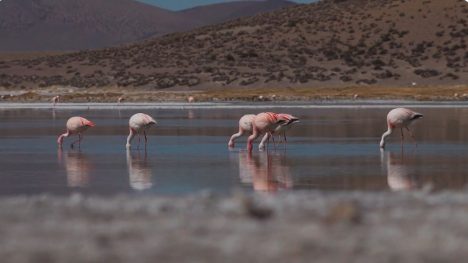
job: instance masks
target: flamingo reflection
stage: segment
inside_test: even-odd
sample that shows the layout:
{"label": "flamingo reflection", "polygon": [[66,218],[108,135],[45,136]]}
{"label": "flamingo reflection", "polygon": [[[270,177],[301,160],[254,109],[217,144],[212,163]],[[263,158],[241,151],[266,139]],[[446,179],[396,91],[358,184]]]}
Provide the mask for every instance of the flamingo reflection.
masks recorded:
{"label": "flamingo reflection", "polygon": [[390,152],[386,154],[382,149],[381,154],[382,165],[386,161],[387,178],[387,182],[390,189],[394,191],[405,191],[414,190],[420,187],[415,177],[411,175],[411,170],[408,165],[408,160],[406,160],[402,152],[400,155]]}
{"label": "flamingo reflection", "polygon": [[78,151],[72,151],[68,152],[64,155],[62,154],[62,150],[59,148],[58,153],[59,163],[63,155],[64,159],[64,162],[66,170],[67,176],[67,183],[68,187],[85,187],[89,185],[90,177],[90,173],[92,165],[88,157],[84,154]]}
{"label": "flamingo reflection", "polygon": [[132,189],[140,191],[144,190],[149,189],[153,186],[152,179],[152,171],[151,167],[147,164],[147,154],[145,150],[144,155],[142,158],[139,151],[137,152],[136,156],[132,156],[131,150],[127,149],[127,154],[126,156],[129,175],[129,182]]}
{"label": "flamingo reflection", "polygon": [[275,192],[279,190],[293,188],[293,183],[291,173],[289,167],[284,163],[284,155],[275,153],[273,154],[266,151],[264,152],[260,152],[256,155],[253,156],[247,152],[240,151],[238,156],[239,162],[239,175],[240,179],[243,184],[252,184],[254,191]]}

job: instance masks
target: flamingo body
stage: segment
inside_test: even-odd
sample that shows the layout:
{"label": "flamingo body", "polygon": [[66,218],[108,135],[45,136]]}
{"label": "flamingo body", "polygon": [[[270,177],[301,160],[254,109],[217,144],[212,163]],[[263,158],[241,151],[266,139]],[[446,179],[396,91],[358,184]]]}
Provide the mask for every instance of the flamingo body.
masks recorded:
{"label": "flamingo body", "polygon": [[143,133],[145,137],[145,146],[147,142],[146,132],[151,126],[157,123],[152,117],[146,114],[142,113],[137,113],[132,116],[129,120],[129,129],[130,131],[128,136],[127,141],[126,147],[129,148],[131,147],[131,142],[134,136],[138,134],[139,136],[142,132]]}
{"label": "flamingo body", "polygon": [[57,142],[59,146],[62,146],[64,138],[73,135],[77,134],[79,137],[79,139],[71,144],[72,148],[77,141],[80,145],[82,138],[82,133],[86,131],[89,127],[94,127],[95,125],[94,123],[82,117],[76,116],[77,117],[72,117],[67,120],[66,126],[67,132],[59,136]]}
{"label": "flamingo body", "polygon": [[388,129],[382,136],[380,144],[380,148],[384,148],[386,143],[386,138],[396,129],[401,129],[401,135],[403,141],[403,127],[409,132],[411,137],[413,138],[413,136],[409,128],[409,127],[414,121],[423,117],[423,115],[406,108],[395,108],[388,113],[387,118],[387,125]]}

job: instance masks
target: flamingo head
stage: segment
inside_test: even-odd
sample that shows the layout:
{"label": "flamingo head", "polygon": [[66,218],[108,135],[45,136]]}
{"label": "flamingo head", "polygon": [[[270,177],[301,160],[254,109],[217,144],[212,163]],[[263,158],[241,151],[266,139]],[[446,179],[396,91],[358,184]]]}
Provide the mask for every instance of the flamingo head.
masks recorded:
{"label": "flamingo head", "polygon": [[155,125],[158,123],[152,118],[151,118],[148,123],[148,125]]}
{"label": "flamingo head", "polygon": [[298,123],[300,119],[294,116],[289,114],[280,113],[276,115],[277,117],[277,124],[282,126],[286,126],[290,125],[294,123]]}
{"label": "flamingo head", "polygon": [[84,123],[85,126],[89,127],[93,127],[96,125],[94,123],[88,120],[87,119]]}

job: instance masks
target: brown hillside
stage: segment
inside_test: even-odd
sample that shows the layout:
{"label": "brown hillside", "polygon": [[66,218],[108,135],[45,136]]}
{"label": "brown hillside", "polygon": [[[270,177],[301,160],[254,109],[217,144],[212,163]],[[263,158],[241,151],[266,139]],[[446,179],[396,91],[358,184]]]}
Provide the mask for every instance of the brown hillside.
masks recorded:
{"label": "brown hillside", "polygon": [[116,85],[124,87],[144,87],[154,89],[177,87],[195,87],[199,88],[231,86],[267,87],[348,85],[367,84],[387,85],[432,84],[436,85],[464,83],[468,81],[468,55],[466,41],[468,34],[468,4],[461,0],[403,0],[399,1],[383,0],[326,0],[315,4],[295,6],[270,13],[189,32],[169,35],[158,39],[124,47],[54,56],[37,59],[0,62],[0,78],[2,86],[36,86],[44,87],[56,84],[83,87]]}

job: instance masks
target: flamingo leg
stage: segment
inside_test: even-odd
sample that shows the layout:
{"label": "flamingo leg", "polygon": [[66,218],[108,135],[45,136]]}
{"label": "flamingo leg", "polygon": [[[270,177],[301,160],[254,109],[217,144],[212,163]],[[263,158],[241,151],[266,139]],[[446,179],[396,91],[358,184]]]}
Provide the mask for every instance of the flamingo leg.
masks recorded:
{"label": "flamingo leg", "polygon": [[138,134],[138,143],[137,150],[139,150],[141,141],[141,136],[142,135]]}
{"label": "flamingo leg", "polygon": [[415,138],[414,137],[414,136],[411,131],[407,126],[406,129],[410,135],[410,136],[414,143],[417,148],[417,143]]}
{"label": "flamingo leg", "polygon": [[74,147],[76,142],[77,143],[78,142],[79,143],[79,147],[80,149],[81,135],[82,134],[78,134],[78,139],[72,142],[70,146],[73,150]]}
{"label": "flamingo leg", "polygon": [[78,136],[79,136],[78,143],[78,147],[80,150],[81,146],[81,142],[83,137],[81,133],[79,133]]}
{"label": "flamingo leg", "polygon": [[401,147],[403,148],[404,141],[404,137],[403,130],[402,128],[400,129],[401,135]]}
{"label": "flamingo leg", "polygon": [[145,147],[146,150],[147,140],[148,142],[147,138],[146,131],[144,131]]}
{"label": "flamingo leg", "polygon": [[284,134],[283,132],[284,142],[287,143],[287,140],[285,132]]}

